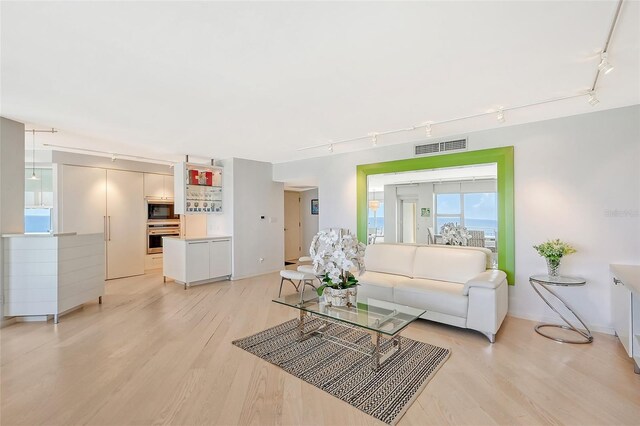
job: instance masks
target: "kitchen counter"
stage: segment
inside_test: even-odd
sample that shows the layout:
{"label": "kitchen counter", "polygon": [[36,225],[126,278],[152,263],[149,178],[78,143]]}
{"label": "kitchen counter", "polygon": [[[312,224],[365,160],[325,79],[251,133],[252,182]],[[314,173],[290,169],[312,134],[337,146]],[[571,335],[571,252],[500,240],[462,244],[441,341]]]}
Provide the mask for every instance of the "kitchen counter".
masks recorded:
{"label": "kitchen counter", "polygon": [[196,237],[163,237],[163,274],[165,278],[172,278],[178,283],[183,284],[185,289],[192,285],[202,284],[223,279],[230,279],[232,274],[232,236],[214,235]]}
{"label": "kitchen counter", "polygon": [[187,237],[183,237],[167,236],[162,238],[169,239],[170,239],[182,241],[205,241],[224,240],[232,238],[230,237],[232,236],[216,235],[209,235],[211,236]]}
{"label": "kitchen counter", "polygon": [[3,234],[4,251],[5,290],[5,315],[31,317],[36,320],[47,320],[48,316],[53,315],[54,323],[58,322],[59,316],[93,299],[97,299],[101,303],[104,292],[105,268],[105,245],[103,233],[85,234],[68,233],[58,234],[46,234]]}

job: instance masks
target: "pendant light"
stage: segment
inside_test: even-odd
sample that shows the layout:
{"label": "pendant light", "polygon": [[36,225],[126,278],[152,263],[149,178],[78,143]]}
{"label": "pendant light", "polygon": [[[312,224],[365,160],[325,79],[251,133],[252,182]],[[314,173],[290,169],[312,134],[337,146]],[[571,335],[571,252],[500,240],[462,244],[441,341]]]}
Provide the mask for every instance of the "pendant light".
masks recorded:
{"label": "pendant light", "polygon": [[35,173],[35,128],[32,132],[32,174],[30,178],[28,179],[33,180],[39,180]]}

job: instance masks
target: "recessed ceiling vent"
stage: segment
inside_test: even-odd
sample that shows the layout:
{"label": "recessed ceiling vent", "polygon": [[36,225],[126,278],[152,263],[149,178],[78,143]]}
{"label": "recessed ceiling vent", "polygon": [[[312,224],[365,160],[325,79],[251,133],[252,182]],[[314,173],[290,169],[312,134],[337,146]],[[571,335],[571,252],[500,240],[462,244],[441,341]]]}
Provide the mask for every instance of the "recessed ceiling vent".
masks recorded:
{"label": "recessed ceiling vent", "polygon": [[415,155],[431,155],[445,152],[467,150],[467,138],[455,140],[416,145],[415,146]]}

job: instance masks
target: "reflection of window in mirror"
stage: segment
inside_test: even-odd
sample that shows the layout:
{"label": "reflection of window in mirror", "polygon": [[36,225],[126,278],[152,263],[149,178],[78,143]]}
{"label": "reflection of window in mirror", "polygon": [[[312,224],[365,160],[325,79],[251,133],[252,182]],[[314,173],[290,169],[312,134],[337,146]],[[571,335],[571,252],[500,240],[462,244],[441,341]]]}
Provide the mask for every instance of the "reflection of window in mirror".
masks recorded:
{"label": "reflection of window in mirror", "polygon": [[382,242],[430,244],[447,244],[447,238],[443,239],[442,232],[444,224],[459,225],[466,228],[468,233],[463,245],[488,248],[493,253],[493,257],[497,263],[496,253],[498,233],[497,196],[497,165],[493,163],[479,165],[372,175],[368,175],[368,243],[373,244]]}

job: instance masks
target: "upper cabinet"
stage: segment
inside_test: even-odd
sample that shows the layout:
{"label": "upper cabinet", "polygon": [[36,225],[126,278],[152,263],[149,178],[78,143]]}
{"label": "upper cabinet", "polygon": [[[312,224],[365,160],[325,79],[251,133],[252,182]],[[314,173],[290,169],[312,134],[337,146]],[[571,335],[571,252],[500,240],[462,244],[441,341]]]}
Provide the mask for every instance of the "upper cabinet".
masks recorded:
{"label": "upper cabinet", "polygon": [[223,171],[222,167],[210,166],[198,164],[186,163],[179,163],[174,166],[175,210],[175,214],[202,214],[223,213],[223,199],[222,195],[223,187]]}
{"label": "upper cabinet", "polygon": [[144,173],[144,196],[149,198],[166,199],[170,199],[174,197],[173,180],[173,176],[162,175],[150,173]]}

